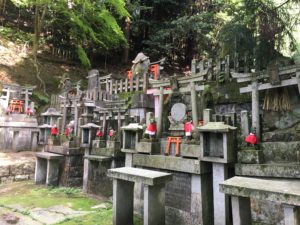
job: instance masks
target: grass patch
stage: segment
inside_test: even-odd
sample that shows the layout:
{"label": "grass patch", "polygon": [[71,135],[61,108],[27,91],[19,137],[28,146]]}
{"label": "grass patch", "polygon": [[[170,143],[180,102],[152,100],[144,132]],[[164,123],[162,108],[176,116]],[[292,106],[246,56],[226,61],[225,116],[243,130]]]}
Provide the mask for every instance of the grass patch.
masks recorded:
{"label": "grass patch", "polygon": [[18,204],[26,208],[33,208],[38,207],[45,208],[50,207],[56,205],[63,205],[71,208],[75,210],[91,210],[92,206],[99,204],[99,200],[88,198],[82,193],[80,189],[72,188],[56,188],[50,187],[48,188],[40,186],[36,186],[32,183],[24,182],[19,182],[20,186],[20,189],[14,188],[9,191],[2,194],[0,192],[0,200],[1,204],[5,206],[9,205]]}
{"label": "grass patch", "polygon": [[[107,208],[92,209],[92,206],[98,205],[104,202],[94,198],[88,198],[79,188],[55,187],[38,186],[30,182],[26,181],[24,182],[18,182],[0,185],[0,207],[11,209],[13,211],[12,205],[20,205],[23,209],[21,211],[15,210],[25,216],[30,216],[29,210],[35,208],[46,208],[57,205],[63,205],[71,208],[74,210],[91,211],[91,213],[87,215],[78,217],[66,219],[58,224],[63,225],[113,225],[112,219],[113,215],[111,202],[106,202],[105,204]],[[142,217],[134,216],[134,225],[142,225],[143,223]]]}

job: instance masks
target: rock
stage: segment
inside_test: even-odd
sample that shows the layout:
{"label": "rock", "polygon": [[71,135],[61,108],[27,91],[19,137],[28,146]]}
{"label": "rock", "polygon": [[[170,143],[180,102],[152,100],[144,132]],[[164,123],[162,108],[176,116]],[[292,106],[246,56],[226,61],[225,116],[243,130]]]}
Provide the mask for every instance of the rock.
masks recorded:
{"label": "rock", "polygon": [[105,203],[101,203],[103,204],[96,205],[90,208],[93,209],[107,209],[107,205]]}
{"label": "rock", "polygon": [[18,223],[20,218],[12,214],[4,214],[3,216],[3,220],[7,222],[9,224],[16,224]]}
{"label": "rock", "polygon": [[28,180],[29,179],[29,175],[16,175],[15,177],[15,181],[19,181]]}

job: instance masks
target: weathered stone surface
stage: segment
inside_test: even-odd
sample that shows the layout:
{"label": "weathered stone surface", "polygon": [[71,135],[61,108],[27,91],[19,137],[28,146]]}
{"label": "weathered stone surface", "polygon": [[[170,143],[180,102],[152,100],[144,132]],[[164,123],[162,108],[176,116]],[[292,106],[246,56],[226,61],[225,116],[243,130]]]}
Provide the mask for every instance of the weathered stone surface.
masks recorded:
{"label": "weathered stone surface", "polygon": [[116,141],[107,141],[107,143],[106,147],[109,148],[116,149],[117,150],[121,149],[121,145],[120,142]]}
{"label": "weathered stone surface", "polygon": [[94,148],[92,149],[90,154],[93,155],[103,156],[112,157],[124,157],[124,153],[122,153],[120,149],[112,148]]}
{"label": "weathered stone surface", "polygon": [[201,148],[200,150],[200,145],[190,144],[183,144],[185,143],[181,144],[181,148],[180,152],[181,156],[185,157],[200,158],[201,154],[200,152]]}
{"label": "weathered stone surface", "polygon": [[191,211],[191,174],[181,173],[176,172],[175,174],[173,171],[173,177],[172,181],[168,182],[166,185],[166,205],[170,207],[176,208],[184,211],[189,212]]}
{"label": "weathered stone surface", "polygon": [[283,164],[241,164],[239,163],[235,165],[235,171],[236,175],[245,176],[267,177],[288,178],[300,178],[300,165],[298,164],[290,164],[292,163]]}
{"label": "weathered stone surface", "polygon": [[9,183],[13,182],[15,177],[13,176],[10,176],[6,177],[2,177],[1,179],[1,183]]}
{"label": "weathered stone surface", "polygon": [[255,199],[262,200],[271,201],[283,204],[294,205],[300,206],[300,180],[276,179],[268,179],[240,177],[236,176],[227,180],[220,184],[220,191],[226,194],[230,195],[246,197],[250,197]]}
{"label": "weathered stone surface", "polygon": [[138,142],[137,145],[137,149],[136,147],[137,152],[144,153],[155,154],[159,154],[160,152],[160,143],[158,142]]}
{"label": "weathered stone surface", "polygon": [[263,161],[263,154],[262,150],[257,150],[253,149],[255,150],[243,150],[238,152],[238,161],[239,163],[254,164],[262,163]]}
{"label": "weathered stone surface", "polygon": [[154,155],[134,154],[133,159],[133,164],[134,166],[138,166],[152,168],[163,169],[167,170],[184,172],[198,174],[206,173],[211,171],[211,166],[207,163],[199,161],[200,160],[192,159],[182,158],[170,156]]}
{"label": "weathered stone surface", "polygon": [[300,160],[298,155],[300,155],[300,141],[295,141],[297,142],[267,142],[261,143],[261,146],[263,151],[265,162],[289,162],[289,163],[293,162],[297,162]]}
{"label": "weathered stone surface", "polygon": [[29,179],[29,175],[16,175],[14,180],[16,181],[20,181],[27,180]]}
{"label": "weathered stone surface", "polygon": [[164,183],[168,181],[172,180],[172,174],[168,173],[155,171],[151,170],[142,169],[130,167],[124,167],[120,168],[112,169],[108,170],[107,176],[111,177],[111,178],[124,180],[134,182],[140,182],[144,184],[152,186],[157,184]]}
{"label": "weathered stone surface", "polygon": [[7,166],[0,166],[0,177],[8,176],[10,173],[9,167]]}

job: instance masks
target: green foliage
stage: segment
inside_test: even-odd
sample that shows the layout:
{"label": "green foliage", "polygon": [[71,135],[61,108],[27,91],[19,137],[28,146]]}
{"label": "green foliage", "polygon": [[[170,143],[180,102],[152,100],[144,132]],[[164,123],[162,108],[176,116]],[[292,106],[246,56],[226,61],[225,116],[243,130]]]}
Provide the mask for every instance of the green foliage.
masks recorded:
{"label": "green foliage", "polygon": [[[16,7],[28,9],[41,7],[41,10],[38,10],[40,15],[34,15],[40,17],[39,25],[43,24],[42,31],[46,31],[44,33],[47,43],[59,48],[71,50],[75,50],[81,63],[82,63],[86,69],[91,67],[90,54],[101,53],[108,50],[115,49],[128,45],[119,24],[124,17],[130,17],[125,7],[125,0],[110,0],[97,2],[90,0],[84,1],[78,0],[67,2],[63,0],[56,1],[44,0],[12,0]],[[45,12],[46,12],[44,20],[41,16]]]}
{"label": "green foliage", "polygon": [[91,68],[91,64],[86,53],[82,47],[83,46],[78,45],[77,47],[77,51],[78,57],[80,61],[85,68],[89,69]]}
{"label": "green foliage", "polygon": [[41,106],[46,105],[49,103],[49,98],[43,93],[39,91],[34,91],[32,95],[32,99],[35,101],[37,106]]}
{"label": "green foliage", "polygon": [[29,34],[20,30],[17,30],[13,28],[0,26],[0,35],[6,39],[18,44],[20,44],[29,43],[31,40],[31,34]]}

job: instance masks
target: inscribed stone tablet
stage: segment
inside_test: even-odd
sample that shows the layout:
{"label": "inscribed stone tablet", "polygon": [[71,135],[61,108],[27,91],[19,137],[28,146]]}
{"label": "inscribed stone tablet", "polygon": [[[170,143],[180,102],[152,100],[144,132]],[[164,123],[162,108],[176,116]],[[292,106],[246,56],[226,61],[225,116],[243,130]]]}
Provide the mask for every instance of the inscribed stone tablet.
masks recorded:
{"label": "inscribed stone tablet", "polygon": [[181,103],[177,103],[173,105],[171,109],[171,115],[174,120],[178,122],[184,119],[186,112],[186,108],[185,104]]}

